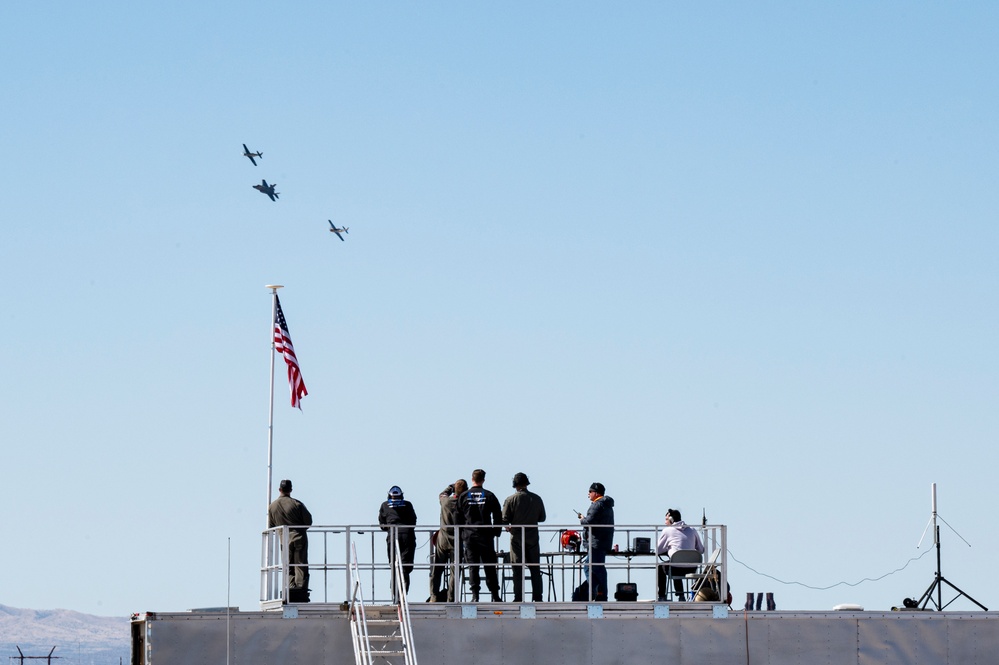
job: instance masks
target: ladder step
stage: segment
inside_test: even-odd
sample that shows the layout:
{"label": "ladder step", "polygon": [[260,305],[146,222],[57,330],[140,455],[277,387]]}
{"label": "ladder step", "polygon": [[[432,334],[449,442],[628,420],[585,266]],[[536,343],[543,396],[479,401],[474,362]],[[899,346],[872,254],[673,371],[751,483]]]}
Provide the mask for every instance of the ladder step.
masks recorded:
{"label": "ladder step", "polygon": [[354,652],[360,663],[366,658],[368,663],[377,662],[381,665],[400,665],[408,661],[413,647],[407,643],[404,630],[409,630],[408,616],[402,613],[398,605],[380,605],[364,607],[363,602],[357,612],[351,615],[351,630],[354,640]]}

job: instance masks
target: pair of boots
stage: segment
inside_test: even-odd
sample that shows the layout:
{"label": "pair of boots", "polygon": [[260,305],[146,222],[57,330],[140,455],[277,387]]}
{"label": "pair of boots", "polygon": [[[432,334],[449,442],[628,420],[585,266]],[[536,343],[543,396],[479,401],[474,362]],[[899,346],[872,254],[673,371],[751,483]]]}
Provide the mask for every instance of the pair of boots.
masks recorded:
{"label": "pair of boots", "polygon": [[[765,594],[766,598],[766,607],[767,611],[774,611],[776,608],[773,592],[768,592]],[[754,592],[747,592],[747,598],[745,606],[745,611],[752,611],[754,608]],[[755,610],[759,612],[762,608],[764,597],[764,593],[760,592],[760,593],[755,594]]]}
{"label": "pair of boots", "polygon": [[310,591],[306,588],[289,588],[289,593],[288,602],[293,603],[310,603]]}

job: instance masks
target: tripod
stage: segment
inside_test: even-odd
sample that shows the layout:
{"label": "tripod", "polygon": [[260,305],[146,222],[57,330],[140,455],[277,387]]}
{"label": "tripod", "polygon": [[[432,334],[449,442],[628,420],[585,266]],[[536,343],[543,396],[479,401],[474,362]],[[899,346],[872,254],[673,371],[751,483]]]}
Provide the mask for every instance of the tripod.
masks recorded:
{"label": "tripod", "polygon": [[[931,487],[932,501],[932,514],[930,522],[927,527],[932,525],[934,530],[934,541],[936,549],[936,571],[934,580],[920,598],[912,605],[925,611],[927,605],[932,603],[937,611],[941,611],[959,598],[963,596],[986,612],[987,608],[948,580],[941,573],[941,555],[940,530],[937,521],[936,483],[932,483]],[[944,583],[958,594],[944,605],[942,598],[942,590]],[[935,590],[937,599],[932,598]]]}

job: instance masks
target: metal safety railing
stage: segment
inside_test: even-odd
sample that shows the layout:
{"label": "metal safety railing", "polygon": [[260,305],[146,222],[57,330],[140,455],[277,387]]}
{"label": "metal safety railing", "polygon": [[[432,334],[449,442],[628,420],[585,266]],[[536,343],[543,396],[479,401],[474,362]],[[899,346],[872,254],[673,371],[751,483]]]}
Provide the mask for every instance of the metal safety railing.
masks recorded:
{"label": "metal safety railing", "polygon": [[[316,525],[308,528],[308,567],[312,603],[347,603],[355,594],[355,585],[361,585],[366,602],[386,605],[398,599],[392,585],[403,576],[394,573],[388,543],[398,543],[399,530],[414,531],[416,543],[412,556],[411,584],[408,595],[411,602],[431,601],[434,568],[440,570],[439,580],[445,589],[450,575],[457,574],[455,602],[470,602],[472,595],[472,565],[461,543],[479,529],[491,529],[487,538],[497,555],[493,563],[488,556],[476,562],[483,600],[490,598],[489,579],[495,574],[500,600],[512,603],[514,576],[519,577],[524,598],[535,597],[530,567],[537,565],[541,572],[544,602],[568,602],[584,580],[592,579],[600,563],[589,560],[587,546],[599,525],[503,525],[501,535],[495,535],[498,527],[456,526],[450,529],[454,560],[438,557],[431,539],[438,528],[429,526],[402,527],[392,526],[385,531],[378,525]],[[663,525],[614,525],[614,550],[607,552],[603,565],[607,575],[607,600],[613,600],[618,583],[635,585],[639,599],[656,600],[658,569],[669,561],[655,550]],[[267,529],[262,535],[262,556],[260,586],[261,606],[266,609],[292,602],[289,585],[295,573],[282,548],[288,540],[289,526]],[[723,525],[689,525],[697,531],[705,549],[701,564],[688,580],[691,587],[704,583],[706,568],[711,565],[714,586],[727,589],[727,527]],[[582,600],[599,600],[591,587]],[[407,552],[401,551],[399,565],[409,565]],[[685,600],[692,600],[696,587],[685,591]],[[515,542],[519,550],[511,557],[511,545]],[[667,584],[667,595],[672,596],[672,584]]]}
{"label": "metal safety railing", "polygon": [[369,633],[362,585],[359,579],[355,547],[351,546],[351,553],[352,591],[349,608],[351,620],[352,641],[355,655],[355,665],[367,665],[371,664]]}
{"label": "metal safety railing", "polygon": [[355,547],[351,545],[351,559],[352,595],[349,606],[352,638],[356,665],[373,665],[377,662],[383,665],[418,665],[415,651],[410,612],[406,594],[400,550],[397,542],[393,552],[394,592],[399,602],[391,607],[370,607],[373,617],[369,617],[369,609],[365,604]]}

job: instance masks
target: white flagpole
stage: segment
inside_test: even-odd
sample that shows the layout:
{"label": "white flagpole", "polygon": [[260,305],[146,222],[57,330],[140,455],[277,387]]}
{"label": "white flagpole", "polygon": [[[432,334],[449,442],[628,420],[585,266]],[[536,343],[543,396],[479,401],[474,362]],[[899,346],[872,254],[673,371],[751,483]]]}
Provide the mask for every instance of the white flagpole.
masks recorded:
{"label": "white flagpole", "polygon": [[283,288],[283,285],[268,285],[264,287],[272,291],[272,311],[269,330],[270,344],[270,379],[269,402],[268,435],[267,464],[267,507],[272,501],[272,485],[273,434],[274,392],[275,350],[274,334],[277,309],[277,289]]}

